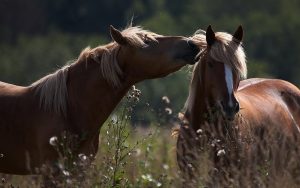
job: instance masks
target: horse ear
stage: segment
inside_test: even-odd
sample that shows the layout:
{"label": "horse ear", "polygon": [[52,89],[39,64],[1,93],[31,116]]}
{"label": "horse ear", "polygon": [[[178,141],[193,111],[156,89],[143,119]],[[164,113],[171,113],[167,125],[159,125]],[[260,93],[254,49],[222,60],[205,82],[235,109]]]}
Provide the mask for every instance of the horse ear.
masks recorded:
{"label": "horse ear", "polygon": [[241,42],[243,38],[243,29],[241,25],[240,25],[235,32],[233,36],[238,42]]}
{"label": "horse ear", "polygon": [[211,25],[209,25],[206,31],[206,37],[207,45],[210,46],[214,43],[216,38],[215,39],[215,34],[213,30],[212,29]]}
{"label": "horse ear", "polygon": [[127,44],[127,40],[126,39],[119,30],[118,30],[111,25],[110,26],[110,34],[113,40],[119,44],[121,45],[125,45]]}

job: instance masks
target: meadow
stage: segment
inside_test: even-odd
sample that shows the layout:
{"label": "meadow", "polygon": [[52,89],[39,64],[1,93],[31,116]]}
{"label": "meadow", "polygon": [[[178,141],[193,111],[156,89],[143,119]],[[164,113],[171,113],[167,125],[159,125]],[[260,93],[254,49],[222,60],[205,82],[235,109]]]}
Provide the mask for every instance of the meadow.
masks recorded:
{"label": "meadow", "polygon": [[[135,106],[139,103],[140,91],[134,88],[127,95],[114,113],[109,118],[101,131],[99,142],[99,150],[97,156],[86,156],[83,154],[74,155],[69,148],[76,147],[76,140],[72,136],[65,133],[59,138],[52,138],[49,142],[59,152],[60,159],[57,165],[56,177],[53,177],[53,168],[45,166],[41,169],[41,173],[45,176],[21,176],[1,174],[1,187],[56,187],[97,187],[101,188],[110,187],[130,187],[134,188],[155,187],[184,187],[188,184],[193,187],[281,187],[298,187],[300,180],[300,163],[299,158],[300,150],[299,146],[295,144],[296,140],[292,140],[282,136],[279,132],[272,132],[260,134],[263,138],[258,139],[252,138],[251,142],[251,147],[255,152],[250,155],[247,153],[247,149],[239,150],[239,165],[232,165],[226,169],[230,177],[217,178],[214,167],[209,153],[217,142],[206,142],[197,153],[197,158],[195,162],[198,166],[194,171],[197,177],[197,181],[191,183],[189,179],[184,179],[177,165],[176,158],[176,135],[174,129],[179,127],[180,121],[169,117],[177,116],[168,105],[170,102],[169,98],[165,96],[162,97],[162,106],[165,106],[164,110],[157,114],[157,121],[150,126],[146,127],[140,126],[132,126],[130,120]],[[228,160],[236,160],[235,153],[222,153]]]}
{"label": "meadow", "polygon": [[[111,41],[108,28],[111,24],[120,29],[125,27],[132,19],[134,24],[164,35],[178,35],[191,36],[197,29],[204,29],[211,24],[219,31],[232,32],[237,25],[242,24],[245,29],[244,47],[247,53],[249,77],[280,78],[300,86],[300,36],[298,32],[300,28],[300,1],[292,0],[256,0],[248,1],[234,0],[230,1],[194,0],[179,1],[163,0],[135,0],[123,1],[113,0],[89,1],[75,0],[71,2],[67,0],[54,1],[48,0],[2,0],[0,6],[0,81],[24,86],[64,65],[70,60],[75,59],[86,46],[94,47]],[[52,168],[45,166],[41,173],[46,177],[46,183],[61,187],[186,187],[187,183],[180,172],[176,160],[176,135],[172,136],[173,130],[179,127],[180,121],[177,116],[185,101],[188,91],[188,81],[186,71],[180,71],[164,79],[148,80],[139,85],[142,91],[141,98],[137,96],[126,97],[116,110],[102,127],[99,142],[99,150],[96,156],[88,156],[70,153],[69,147],[76,147],[76,138],[68,138],[67,133],[58,140],[53,138],[51,142],[61,157],[56,170],[57,178],[52,177]],[[194,187],[204,187],[208,185],[214,187],[300,187],[300,149],[299,142],[282,137],[279,131],[263,133],[259,139],[254,138],[249,140],[249,144],[254,151],[250,157],[245,149],[239,151],[238,166],[234,165],[227,169],[232,175],[225,181],[215,177],[210,153],[215,143],[211,141],[204,144],[197,153],[195,161],[197,165],[197,181],[192,183]],[[0,187],[48,187],[41,176],[20,176],[0,174]],[[233,160],[232,153],[228,153],[225,147],[224,159]],[[171,100],[170,104],[164,95],[168,95]]]}

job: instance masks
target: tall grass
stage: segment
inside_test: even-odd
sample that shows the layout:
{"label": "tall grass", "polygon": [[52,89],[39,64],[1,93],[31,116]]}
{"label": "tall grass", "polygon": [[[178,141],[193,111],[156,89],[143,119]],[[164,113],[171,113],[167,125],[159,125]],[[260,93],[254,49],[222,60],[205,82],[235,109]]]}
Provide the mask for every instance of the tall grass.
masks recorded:
{"label": "tall grass", "polygon": [[[170,126],[176,124],[168,97],[163,97],[163,108],[160,112],[156,123],[148,127],[135,127],[130,125],[130,118],[134,108],[139,99],[140,91],[134,87],[120,106],[118,111],[114,112],[102,129],[99,140],[99,150],[97,156],[87,156],[83,154],[73,155],[72,150],[76,145],[78,138],[65,132],[57,138],[52,138],[51,143],[60,155],[56,168],[45,166],[40,170],[44,177],[38,176],[18,176],[1,174],[0,187],[82,187],[97,187],[101,188],[112,187],[130,187],[134,188],[155,187],[185,187],[189,185],[194,187],[297,187],[300,183],[300,147],[297,140],[282,136],[282,131],[270,132],[263,130],[257,130],[257,135],[251,138],[247,144],[238,145],[238,150],[231,149],[232,143],[228,137],[208,139],[203,131],[189,137],[198,141],[193,143],[193,155],[190,159],[190,166],[194,168],[193,178],[187,178],[179,170],[176,159],[176,138],[171,137],[172,130]],[[215,166],[214,152],[218,152],[219,159],[230,162],[223,166]],[[220,143],[217,139],[227,139],[227,142]],[[168,125],[163,127],[157,124]]]}

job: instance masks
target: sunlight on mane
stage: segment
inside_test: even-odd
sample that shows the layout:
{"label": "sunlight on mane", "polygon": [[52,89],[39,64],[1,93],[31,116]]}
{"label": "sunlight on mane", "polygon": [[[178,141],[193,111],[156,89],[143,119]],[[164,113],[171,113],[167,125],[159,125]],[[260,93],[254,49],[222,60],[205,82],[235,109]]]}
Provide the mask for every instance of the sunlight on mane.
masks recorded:
{"label": "sunlight on mane", "polygon": [[67,106],[67,100],[68,96],[67,87],[67,77],[68,73],[69,65],[67,65],[62,68],[51,74],[50,74],[31,84],[31,87],[35,89],[35,93],[39,95],[40,99],[39,104],[40,104],[40,108],[46,111],[49,111],[66,116]]}
{"label": "sunlight on mane", "polygon": [[138,26],[135,27],[130,27],[122,31],[123,36],[125,36],[130,45],[136,47],[142,47],[146,45],[145,42],[150,40],[151,41],[158,42],[156,39],[156,37],[162,36],[147,30],[145,30]]}
{"label": "sunlight on mane", "polygon": [[[32,89],[34,89],[36,94],[40,96],[40,107],[46,111],[52,112],[66,116],[67,114],[67,101],[68,99],[67,82],[68,73],[70,65],[67,65],[53,73],[46,76],[31,84]],[[81,53],[78,59],[73,63],[77,63],[81,61],[85,62],[89,61],[89,57],[99,64],[100,68],[100,73],[103,77],[112,87],[117,88],[121,87],[121,82],[120,77],[123,77],[123,72],[119,66],[119,64],[117,61],[117,56],[120,46],[115,42],[111,42],[111,43],[91,49],[90,47],[85,48]],[[145,45],[145,40],[150,41],[158,42],[155,38],[161,35],[145,30],[138,26],[135,27],[129,27],[123,30],[122,33],[126,38],[130,45],[137,48],[143,47]]]}
{"label": "sunlight on mane", "polygon": [[[235,40],[232,35],[225,32],[215,32],[216,40],[209,51],[209,54],[214,60],[228,64],[233,69],[236,74],[240,76],[240,78],[245,79],[246,79],[247,75],[246,55],[242,46],[242,45]],[[203,49],[200,53],[205,53],[207,46],[206,41],[206,37],[202,30],[201,29],[202,33],[197,33],[193,36],[190,38],[199,46]]]}
{"label": "sunlight on mane", "polygon": [[[246,79],[247,75],[247,71],[246,58],[244,50],[241,44],[236,41],[233,36],[227,33],[223,32],[215,32],[216,40],[209,50],[209,54],[214,60],[228,64],[238,76],[242,79]],[[183,110],[186,113],[190,113],[192,104],[195,99],[195,91],[191,91],[196,89],[197,80],[195,80],[199,78],[199,75],[195,75],[195,73],[200,73],[199,69],[202,68],[198,62],[194,67],[192,75],[192,79],[190,87],[190,91],[187,99],[184,106]],[[200,60],[201,62],[201,57],[207,53],[207,45],[205,31],[199,30],[190,38],[201,48],[200,55]]]}

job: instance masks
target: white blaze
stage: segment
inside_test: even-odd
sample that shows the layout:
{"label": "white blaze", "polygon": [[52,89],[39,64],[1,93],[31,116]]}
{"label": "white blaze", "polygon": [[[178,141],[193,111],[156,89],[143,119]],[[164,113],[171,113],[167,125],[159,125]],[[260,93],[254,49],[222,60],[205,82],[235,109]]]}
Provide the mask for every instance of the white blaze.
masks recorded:
{"label": "white blaze", "polygon": [[233,91],[233,79],[232,70],[230,66],[226,64],[224,64],[225,66],[225,78],[228,92],[229,98],[229,106],[232,107],[233,105],[232,98],[231,98]]}

